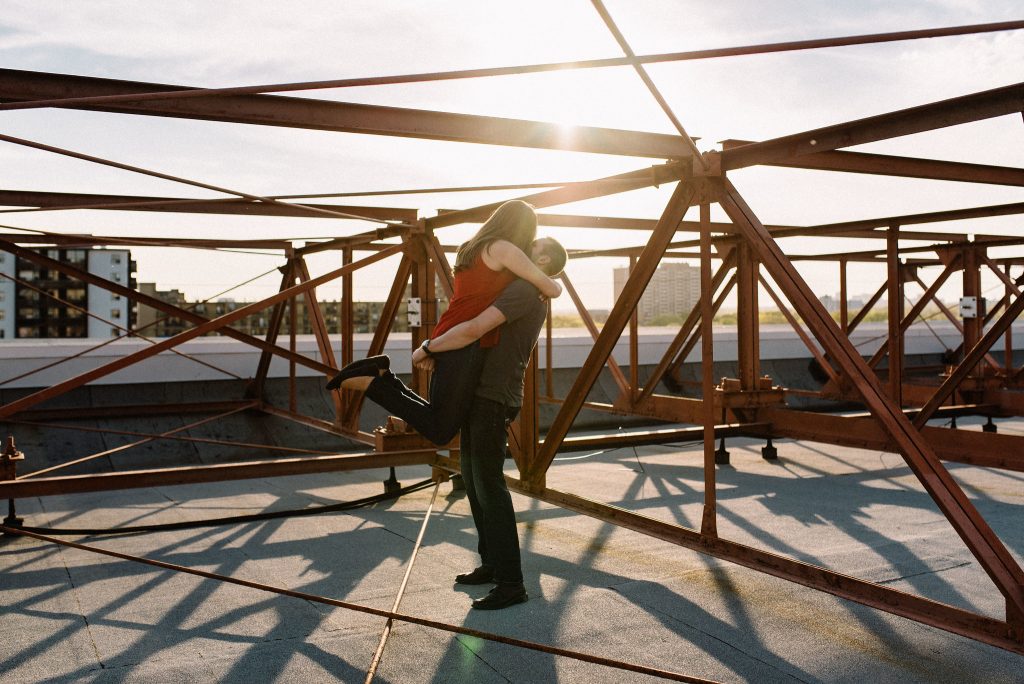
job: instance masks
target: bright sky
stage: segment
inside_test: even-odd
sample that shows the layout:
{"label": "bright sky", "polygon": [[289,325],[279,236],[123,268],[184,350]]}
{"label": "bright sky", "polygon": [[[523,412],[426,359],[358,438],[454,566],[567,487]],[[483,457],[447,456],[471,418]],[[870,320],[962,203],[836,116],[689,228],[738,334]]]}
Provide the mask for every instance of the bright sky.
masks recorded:
{"label": "bright sky", "polygon": [[[195,1],[173,2],[5,0],[0,21],[0,66],[11,68],[209,87],[341,78],[621,56],[616,44],[587,0],[343,2]],[[582,180],[643,168],[654,160],[159,118],[53,110],[0,112],[0,132],[256,194],[344,192],[418,187]],[[687,129],[704,151],[725,138],[765,139],[1019,82],[1024,74],[1024,31],[657,65],[648,70]],[[606,0],[607,7],[638,54],[1003,21],[1022,18],[1017,0],[787,1]],[[671,125],[631,69],[619,68],[448,82],[311,92],[309,97],[670,133]],[[1022,201],[1022,189],[766,168],[740,171],[729,176],[763,222],[801,225]],[[0,224],[65,232],[216,237],[324,237],[365,230],[365,224],[335,221],[74,211],[4,215]],[[0,186],[10,189],[212,197],[193,188],[0,143]],[[1024,167],[1024,127],[1018,115],[865,146],[860,150]],[[204,298],[280,265],[275,257],[176,250],[135,250],[139,279]],[[549,211],[657,218],[671,190],[665,187],[555,208]],[[422,215],[513,197],[515,192],[349,199],[344,202],[420,208]],[[614,260],[590,260],[571,265],[569,272],[591,308],[610,308]],[[638,234],[546,229],[572,248],[636,244]],[[384,299],[395,263],[388,261],[356,281],[358,299]],[[932,228],[989,233],[1020,232],[1018,217],[978,220]],[[819,294],[839,290],[835,266],[801,266],[801,271]],[[852,293],[876,289],[881,270],[851,267]],[[277,289],[277,273],[231,294],[238,299],[256,299]],[[475,228],[442,230],[442,241],[455,245]],[[833,241],[827,251],[875,247],[865,241]],[[820,243],[789,241],[783,246],[794,253],[821,249]],[[335,265],[324,256],[310,265],[319,272]],[[337,298],[328,288],[319,297]]]}

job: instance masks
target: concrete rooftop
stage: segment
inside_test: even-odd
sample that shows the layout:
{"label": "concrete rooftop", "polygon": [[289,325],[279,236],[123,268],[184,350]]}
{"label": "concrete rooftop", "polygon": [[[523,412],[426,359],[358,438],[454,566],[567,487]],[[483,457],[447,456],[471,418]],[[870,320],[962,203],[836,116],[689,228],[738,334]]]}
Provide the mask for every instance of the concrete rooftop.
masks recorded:
{"label": "concrete rooftop", "polygon": [[[475,534],[466,499],[443,484],[399,612],[726,682],[1019,682],[1024,680],[1024,657],[811,590],[520,496],[515,496],[530,602],[501,611],[471,612],[470,601],[487,589],[454,587],[453,575],[475,567]],[[380,618],[23,538],[0,540],[0,678],[4,682],[362,682],[384,623]],[[1000,618],[1005,603],[898,455],[780,441],[778,463],[762,461],[759,441],[735,439],[728,443],[733,463],[718,469],[719,535]],[[391,502],[347,512],[140,535],[68,537],[72,541],[319,595],[390,610],[431,495],[429,488]],[[202,519],[328,504],[378,494],[386,470],[34,499],[18,502],[27,525],[58,528],[109,527]],[[400,623],[391,637],[375,682],[648,682],[651,677]],[[554,462],[548,485],[693,527],[699,525],[703,486],[700,444],[619,449],[598,454],[568,454]],[[1017,558],[1024,554],[1024,474],[949,464],[950,470]],[[404,485],[426,478],[426,468],[398,469]],[[1024,421],[998,421],[1000,432],[1023,433]],[[979,430],[979,423],[961,419],[961,429]]]}

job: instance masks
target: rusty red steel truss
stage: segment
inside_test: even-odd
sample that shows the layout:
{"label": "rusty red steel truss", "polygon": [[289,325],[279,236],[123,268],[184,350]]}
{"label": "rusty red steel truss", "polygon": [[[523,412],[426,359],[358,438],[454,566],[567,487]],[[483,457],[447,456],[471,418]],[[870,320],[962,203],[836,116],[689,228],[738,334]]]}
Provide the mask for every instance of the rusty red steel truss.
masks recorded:
{"label": "rusty red steel truss", "polygon": [[[700,153],[679,124],[679,136],[579,126],[574,129],[537,122],[268,95],[272,86],[197,92],[178,86],[21,71],[0,70],[2,103],[38,103],[84,110],[603,153],[658,159],[658,164],[615,176],[571,183],[521,196],[539,209],[671,183],[676,187],[658,220],[539,213],[543,225],[636,230],[642,237],[636,247],[573,252],[572,259],[619,255],[630,258],[630,277],[603,326],[598,327],[566,277],[566,289],[595,342],[566,396],[553,393],[549,315],[547,358],[529,366],[525,407],[509,434],[520,475],[508,484],[526,495],[821,591],[1024,654],[1024,572],[943,465],[946,460],[1024,472],[1024,437],[926,425],[929,418],[964,415],[1024,416],[1023,370],[1013,364],[1011,326],[1024,308],[1015,267],[1024,265],[1024,255],[991,257],[989,249],[1024,245],[1024,238],[927,230],[919,226],[971,218],[1023,214],[1024,202],[813,226],[764,226],[729,178],[728,171],[759,165],[1024,187],[1024,169],[840,151],[852,146],[1023,111],[1024,83],[759,142],[726,141],[721,152]],[[438,233],[449,226],[482,221],[497,203],[421,217],[416,210],[332,204],[302,204],[217,188],[234,196],[216,200],[0,190],[0,205],[50,212],[69,208],[301,217],[323,221],[356,216],[379,224],[361,233],[294,247],[289,241],[1,234],[0,249],[191,323],[189,330],[0,406],[0,421],[47,423],[69,417],[43,404],[71,390],[206,333],[219,332],[262,351],[248,395],[206,405],[139,407],[138,412],[231,414],[241,410],[260,412],[367,444],[366,453],[298,456],[229,464],[62,477],[43,472],[15,477],[12,464],[0,485],[0,498],[14,499],[55,494],[414,464],[457,470],[457,460],[422,441],[394,441],[358,430],[360,395],[333,393],[333,417],[308,416],[267,402],[263,389],[272,357],[297,365],[328,376],[353,358],[353,283],[361,268],[395,254],[401,259],[368,354],[382,353],[408,284],[425,305],[422,324],[412,335],[413,348],[429,335],[436,317],[435,275],[450,294],[451,269]],[[1006,602],[1003,618],[982,615],[722,538],[716,533],[715,440],[734,435],[792,439],[899,452]],[[283,275],[278,293],[211,320],[30,250],[31,244],[280,249]],[[558,451],[671,441],[703,438],[706,488],[701,528],[691,529],[546,486],[546,473]],[[791,408],[782,389],[760,372],[758,292],[768,292],[828,379],[817,397],[862,405],[864,413],[839,415]],[[964,296],[980,296],[981,271],[990,270],[1006,286],[1004,296],[983,316],[962,321],[946,309],[963,337],[948,366],[924,376],[905,365],[902,337],[953,275],[962,274]],[[702,296],[648,377],[640,383],[635,308],[661,260],[681,256],[700,260]],[[711,320],[728,295],[737,297],[738,378],[714,384]],[[694,426],[583,438],[569,433],[583,407]],[[794,266],[808,259],[838,264],[841,298],[840,321],[833,320]],[[321,362],[299,353],[277,339],[285,315],[299,296],[306,300]],[[796,236],[856,238],[873,241],[872,251],[787,256],[778,240]],[[847,265],[860,262],[886,265],[888,278],[858,313],[848,310]],[[888,302],[888,334],[867,360],[848,338],[884,295]],[[698,398],[658,393],[662,380],[679,380],[679,368],[699,343],[703,367]],[[319,309],[316,287],[342,281],[342,323],[331,331]],[[269,309],[270,332],[262,339],[230,327],[247,314]],[[589,392],[606,367],[620,393],[611,405],[588,401]],[[325,250],[340,254],[341,267],[312,278],[305,257]],[[631,360],[624,370],[611,355],[627,328]],[[557,405],[557,414],[543,436],[538,425],[539,402]],[[618,33],[626,58],[660,99],[642,64]],[[132,407],[78,411],[75,416],[131,413]],[[711,222],[710,207],[717,203],[730,221]],[[908,282],[924,292],[908,308]],[[417,371],[413,384],[424,389],[429,377]],[[42,146],[51,152],[88,158],[75,152]],[[929,284],[921,272],[941,268]],[[1006,343],[1002,356],[992,347],[1002,337]],[[341,334],[337,355],[330,336]],[[139,435],[146,441],[170,435]],[[698,219],[685,220],[695,206]]]}

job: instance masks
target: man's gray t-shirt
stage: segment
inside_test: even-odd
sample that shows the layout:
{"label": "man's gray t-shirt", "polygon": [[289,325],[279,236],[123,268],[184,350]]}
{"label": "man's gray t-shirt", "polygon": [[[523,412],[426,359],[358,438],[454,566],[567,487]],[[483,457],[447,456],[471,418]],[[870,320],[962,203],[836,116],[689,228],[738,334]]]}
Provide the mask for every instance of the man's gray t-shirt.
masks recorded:
{"label": "man's gray t-shirt", "polygon": [[524,388],[524,374],[539,334],[546,318],[547,306],[539,297],[539,292],[532,284],[520,279],[507,286],[493,304],[506,317],[506,322],[501,326],[499,343],[494,347],[488,349],[480,379],[475,395],[509,406],[518,407],[522,405]]}

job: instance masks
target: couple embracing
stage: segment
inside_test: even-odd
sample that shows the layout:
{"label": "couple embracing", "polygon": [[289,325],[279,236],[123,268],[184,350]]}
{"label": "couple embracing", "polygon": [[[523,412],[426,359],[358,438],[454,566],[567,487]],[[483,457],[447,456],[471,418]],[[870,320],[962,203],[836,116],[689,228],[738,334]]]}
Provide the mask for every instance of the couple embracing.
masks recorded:
{"label": "couple embracing", "polygon": [[561,295],[561,286],[552,279],[563,271],[567,258],[566,250],[553,238],[536,238],[537,218],[532,206],[517,200],[502,204],[470,239],[459,248],[454,271],[454,293],[446,312],[440,318],[430,338],[412,354],[415,367],[433,370],[428,399],[418,396],[390,371],[390,359],[384,355],[357,360],[342,369],[327,385],[328,389],[354,389],[403,420],[436,445],[447,445],[461,429],[460,466],[479,539],[480,567],[456,577],[457,584],[496,584],[489,594],[472,602],[475,609],[500,609],[526,601],[514,511],[503,473],[507,444],[507,427],[522,407],[525,370],[546,317],[546,299]]}

